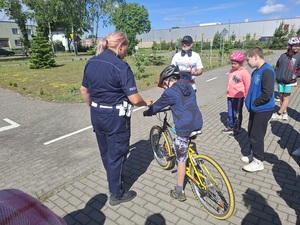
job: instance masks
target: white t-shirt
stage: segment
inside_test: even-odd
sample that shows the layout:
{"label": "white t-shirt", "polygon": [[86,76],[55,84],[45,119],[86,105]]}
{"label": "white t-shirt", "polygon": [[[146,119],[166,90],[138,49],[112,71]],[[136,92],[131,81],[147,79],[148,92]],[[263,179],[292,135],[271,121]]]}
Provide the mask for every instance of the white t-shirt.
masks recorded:
{"label": "white t-shirt", "polygon": [[[195,52],[192,51],[192,55],[190,56],[187,55],[189,54],[184,54],[186,55],[182,56],[180,51],[173,56],[171,64],[179,67],[179,71],[180,70],[182,75],[181,78],[190,82],[195,90],[196,90],[196,86],[194,83],[195,76],[191,76],[187,75],[189,73],[198,69],[203,68],[203,65],[199,54]],[[184,72],[188,73],[185,76]]]}

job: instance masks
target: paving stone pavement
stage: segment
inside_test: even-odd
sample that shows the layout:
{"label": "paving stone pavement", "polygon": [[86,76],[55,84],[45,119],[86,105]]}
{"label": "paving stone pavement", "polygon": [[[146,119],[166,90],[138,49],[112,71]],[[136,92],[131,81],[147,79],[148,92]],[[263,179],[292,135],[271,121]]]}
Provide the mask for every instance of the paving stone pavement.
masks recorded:
{"label": "paving stone pavement", "polygon": [[[68,225],[117,224],[160,225],[169,224],[235,225],[239,224],[260,225],[295,225],[300,219],[300,194],[299,157],[292,156],[291,152],[300,146],[300,87],[295,88],[288,110],[290,118],[288,122],[270,121],[265,139],[266,158],[264,171],[254,173],[247,173],[241,169],[243,165],[239,158],[242,150],[249,148],[249,142],[247,134],[248,113],[244,107],[243,132],[235,139],[229,138],[220,132],[226,122],[226,90],[227,76],[230,66],[220,68],[204,72],[203,76],[197,77],[197,97],[204,119],[203,133],[195,141],[199,151],[214,158],[225,170],[233,186],[236,200],[236,207],[234,213],[228,220],[220,221],[208,215],[194,198],[189,185],[186,186],[187,201],[181,203],[169,198],[169,190],[174,187],[176,180],[176,171],[163,171],[153,159],[148,140],[150,127],[159,123],[157,117],[145,118],[141,115],[144,108],[135,109],[132,116],[131,150],[124,169],[124,173],[126,186],[136,191],[138,195],[133,201],[112,207],[108,202],[108,191],[106,177],[97,148],[96,139],[90,127],[89,110],[84,104],[60,104],[43,102],[23,97],[9,91],[0,89],[0,189],[16,188],[24,191],[39,199],[57,214],[64,218]],[[140,93],[144,98],[158,99],[162,90],[154,88]],[[21,126],[1,132],[1,128],[8,125],[3,118],[8,118]],[[278,59],[278,53],[265,58],[272,65]]]}

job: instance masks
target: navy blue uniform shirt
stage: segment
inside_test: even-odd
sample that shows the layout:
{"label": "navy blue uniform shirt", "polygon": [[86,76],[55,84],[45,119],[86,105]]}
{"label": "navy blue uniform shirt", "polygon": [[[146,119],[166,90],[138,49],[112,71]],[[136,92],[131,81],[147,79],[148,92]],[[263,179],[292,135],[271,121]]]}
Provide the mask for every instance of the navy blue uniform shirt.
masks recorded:
{"label": "navy blue uniform shirt", "polygon": [[124,101],[129,101],[127,97],[133,94],[136,94],[137,92],[136,84],[133,73],[129,65],[125,62],[116,56],[116,54],[111,50],[109,49],[96,56],[90,59],[87,63],[84,70],[84,74],[82,82],[82,86],[86,87],[89,91],[91,101],[108,106],[112,106],[120,104]]}

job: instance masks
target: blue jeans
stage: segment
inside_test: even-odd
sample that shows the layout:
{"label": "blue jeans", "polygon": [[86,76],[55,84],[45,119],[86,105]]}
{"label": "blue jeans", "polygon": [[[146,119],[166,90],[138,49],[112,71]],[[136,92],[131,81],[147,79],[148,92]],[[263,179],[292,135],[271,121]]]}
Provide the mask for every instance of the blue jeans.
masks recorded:
{"label": "blue jeans", "polygon": [[228,120],[227,118],[228,123],[228,127],[232,128],[236,130],[240,130],[241,128],[242,121],[243,117],[242,113],[244,101],[244,98],[232,98],[228,97],[227,99],[228,105]]}

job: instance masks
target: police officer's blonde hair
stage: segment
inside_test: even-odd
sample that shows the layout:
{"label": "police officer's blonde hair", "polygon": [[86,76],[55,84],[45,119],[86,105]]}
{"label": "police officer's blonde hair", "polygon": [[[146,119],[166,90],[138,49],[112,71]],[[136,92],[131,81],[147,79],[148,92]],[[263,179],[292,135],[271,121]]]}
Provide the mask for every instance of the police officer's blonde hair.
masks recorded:
{"label": "police officer's blonde hair", "polygon": [[105,38],[100,39],[97,46],[96,51],[96,55],[97,55],[101,54],[104,50],[109,49],[113,50],[116,54],[118,54],[120,47],[129,44],[129,42],[126,36],[123,32],[117,32],[119,31],[108,34]]}

